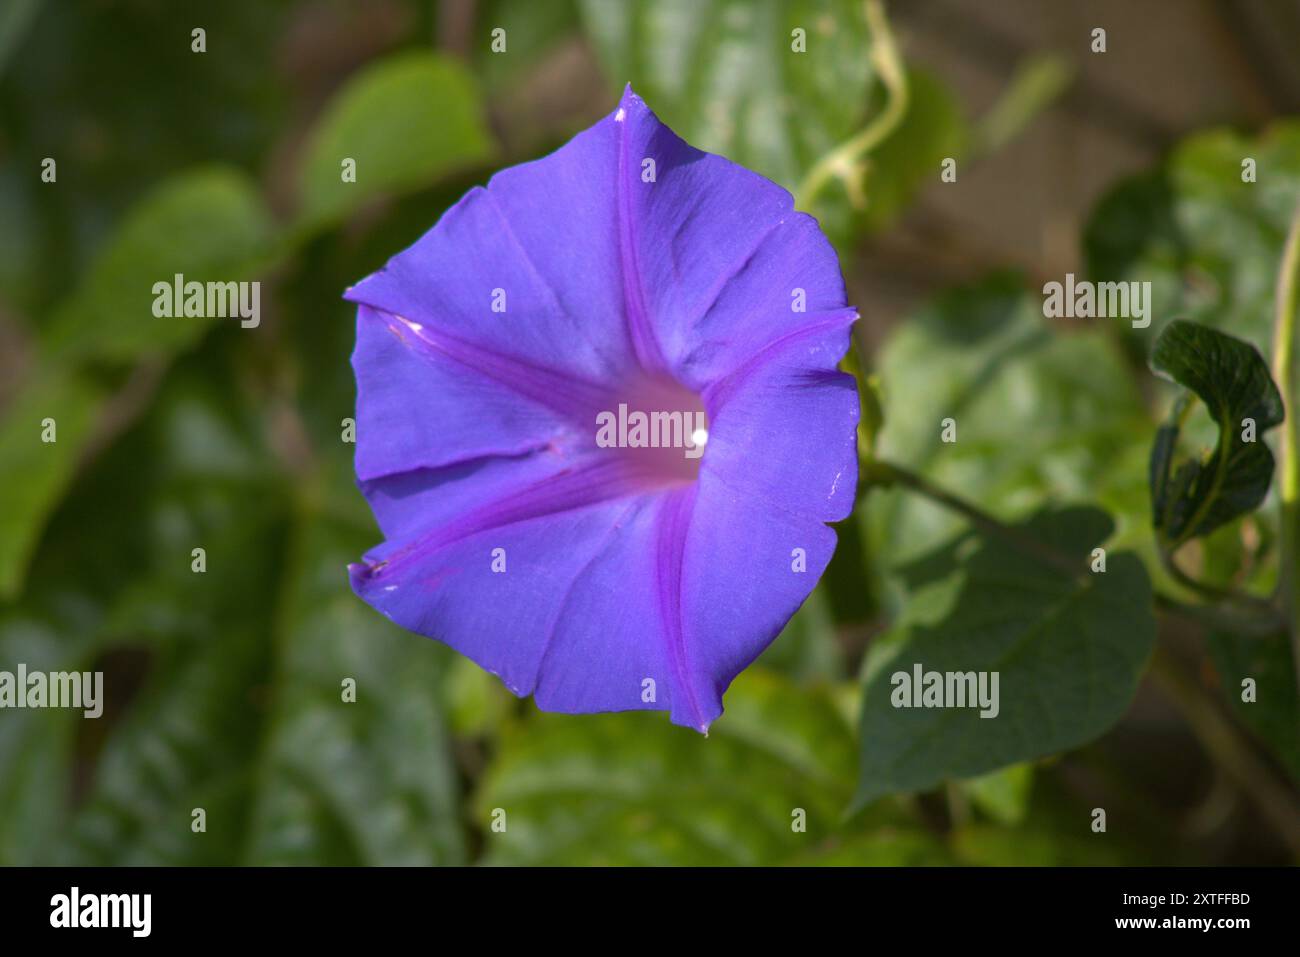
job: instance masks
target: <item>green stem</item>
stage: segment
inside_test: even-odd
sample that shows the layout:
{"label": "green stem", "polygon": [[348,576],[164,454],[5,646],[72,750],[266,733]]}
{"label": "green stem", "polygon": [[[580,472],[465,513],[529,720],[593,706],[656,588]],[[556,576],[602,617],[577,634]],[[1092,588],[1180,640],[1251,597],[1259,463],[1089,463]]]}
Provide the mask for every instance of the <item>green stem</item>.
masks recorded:
{"label": "green stem", "polygon": [[1070,557],[990,515],[975,505],[932,483],[924,477],[901,466],[879,459],[872,459],[862,463],[861,483],[867,487],[888,487],[896,485],[912,490],[964,517],[976,528],[1071,575],[1076,575],[1086,570],[1086,564]]}
{"label": "green stem", "polygon": [[1256,613],[1261,619],[1271,621],[1273,629],[1285,628],[1285,619],[1280,619],[1275,605],[1267,599],[1232,588],[1218,586],[1196,580],[1186,573],[1176,564],[1173,552],[1162,547],[1159,552],[1162,565],[1169,574],[1178,584],[1208,601],[1240,606]]}
{"label": "green stem", "polygon": [[[936,485],[917,473],[885,460],[871,459],[861,462],[861,484],[862,488],[899,486],[919,494],[964,517],[978,529],[1046,562],[1072,576],[1084,569],[1079,562],[994,517],[973,504]],[[1157,592],[1154,597],[1157,609],[1211,626],[1249,635],[1275,634],[1281,625],[1276,608],[1264,600],[1233,591],[1217,589],[1192,580],[1171,563],[1170,573],[1188,588],[1210,598],[1229,601],[1227,605],[1187,605],[1169,596]]]}
{"label": "green stem", "polygon": [[1298,393],[1294,353],[1294,337],[1297,314],[1300,308],[1300,206],[1296,206],[1277,279],[1273,352],[1273,375],[1283,398],[1285,415],[1282,431],[1282,463],[1279,472],[1281,511],[1281,544],[1279,580],[1289,628],[1297,687],[1300,688],[1300,527],[1300,425],[1294,400]]}
{"label": "green stem", "polygon": [[1155,608],[1164,615],[1182,619],[1193,624],[1250,637],[1275,638],[1284,627],[1277,609],[1269,605],[1267,614],[1261,614],[1259,610],[1216,604],[1187,604],[1158,589],[1152,589]]}
{"label": "green stem", "polygon": [[807,211],[831,178],[841,178],[852,193],[852,185],[859,174],[858,166],[863,158],[895,131],[908,110],[909,94],[906,72],[893,37],[881,0],[866,0],[866,17],[871,36],[871,60],[886,89],[887,100],[883,111],[858,133],[820,158],[795,192],[795,207]]}

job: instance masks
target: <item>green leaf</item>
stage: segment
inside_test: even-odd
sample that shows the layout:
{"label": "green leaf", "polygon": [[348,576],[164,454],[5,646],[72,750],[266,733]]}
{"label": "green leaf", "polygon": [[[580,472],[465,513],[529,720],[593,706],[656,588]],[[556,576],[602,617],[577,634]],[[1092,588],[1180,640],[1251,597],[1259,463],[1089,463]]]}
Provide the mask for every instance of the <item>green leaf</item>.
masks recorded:
{"label": "green leaf", "polygon": [[[1251,344],[1206,326],[1176,319],[1163,329],[1152,354],[1151,367],[1155,372],[1183,386],[1200,398],[1218,429],[1217,448],[1206,458],[1187,459],[1174,469],[1177,444],[1189,406],[1185,397],[1177,402],[1169,420],[1158,431],[1152,448],[1150,474],[1153,523],[1161,539],[1174,547],[1191,537],[1201,536],[1255,508],[1265,499],[1271,482],[1275,460],[1262,438],[1265,431],[1283,422],[1283,402],[1262,356]],[[1242,441],[1248,419],[1253,423],[1255,440]]]}
{"label": "green leaf", "polygon": [[[702,5],[692,0],[582,0],[583,19],[610,80],[619,86],[628,81],[670,127],[694,146],[724,156],[763,175],[794,192],[820,159],[848,140],[885,108],[885,94],[874,69],[872,32],[860,0],[711,0]],[[850,177],[852,189],[836,176],[811,203],[824,231],[841,245],[859,231],[880,229],[895,219],[925,182],[937,180],[943,158],[960,155],[966,139],[966,126],[955,97],[937,80],[923,71],[908,70],[909,102],[900,122]],[[795,52],[795,30],[802,30],[807,52]]]}
{"label": "green leaf", "polygon": [[[22,588],[28,561],[49,516],[73,478],[83,443],[90,433],[103,394],[96,386],[79,376],[51,371],[23,390],[7,410],[0,427],[0,499],[5,503],[0,512],[0,599],[12,598]],[[54,441],[44,442],[47,419],[52,421]]]}
{"label": "green leaf", "polygon": [[[850,137],[865,122],[874,75],[869,56],[870,36],[860,0],[793,0],[708,0],[582,0],[583,20],[612,85],[619,88],[629,81],[661,119],[695,147],[723,155],[793,190],[819,157]],[[792,51],[794,29],[806,32],[806,53]]]}
{"label": "green leaf", "polygon": [[[481,98],[469,73],[457,62],[429,53],[400,53],[371,65],[351,79],[325,110],[313,135],[301,173],[298,227],[306,231],[343,220],[374,198],[427,186],[441,176],[488,161],[495,151],[485,123]],[[355,161],[355,183],[343,180],[343,163],[349,159]]]}
{"label": "green leaf", "polygon": [[[0,521],[0,597],[12,597],[21,586],[25,566],[47,517],[70,482],[108,391],[81,370],[88,359],[113,362],[162,361],[195,343],[214,322],[240,323],[240,318],[155,317],[155,283],[173,284],[176,273],[191,281],[244,282],[269,263],[274,247],[271,223],[250,181],[239,171],[214,166],[172,178],[136,205],[112,234],[79,287],[54,315],[44,341],[45,353],[36,380],[20,393],[0,425],[0,490],[12,504]],[[43,419],[54,419],[58,442],[41,442]]]}
{"label": "green leaf", "polygon": [[[229,282],[250,280],[269,263],[274,247],[271,222],[250,179],[231,168],[211,167],[184,174],[167,181],[133,207],[101,251],[72,298],[55,315],[45,345],[60,358],[93,358],[124,362],[143,356],[169,355],[195,343],[214,322],[240,323],[240,318],[155,317],[155,283],[172,284],[177,273],[187,282]],[[174,304],[173,315],[183,304]]]}
{"label": "green leaf", "polygon": [[[1270,345],[1276,272],[1300,184],[1300,121],[1286,119],[1253,138],[1225,128],[1198,133],[1180,143],[1161,167],[1120,183],[1098,204],[1086,227],[1084,241],[1089,277],[1095,281],[1148,281],[1152,283],[1153,322],[1149,329],[1126,332],[1131,337],[1155,335],[1170,317],[1179,316],[1242,336],[1266,353]],[[1243,182],[1243,160],[1255,160],[1256,182]]]}
{"label": "green leaf", "polygon": [[[44,850],[38,863],[119,864],[235,864],[246,830],[252,781],[248,770],[259,743],[275,664],[272,626],[280,569],[284,567],[284,492],[259,465],[265,452],[253,431],[192,373],[200,357],[176,369],[155,398],[154,411],[111,450],[85,477],[57,515],[33,567],[33,582],[48,582],[44,569],[63,567],[75,555],[79,584],[99,597],[105,610],[87,630],[99,649],[130,658],[125,670],[99,660],[112,710],[82,729],[98,741],[91,754],[62,756],[80,765],[78,803],[65,810],[60,840]],[[194,808],[207,812],[207,833],[190,831]],[[193,572],[193,548],[205,548],[205,572]],[[224,470],[211,470],[210,453],[230,458]]]}
{"label": "green leaf", "polygon": [[[316,67],[299,58],[285,45],[286,31],[296,20],[292,4],[209,4],[199,24],[178,21],[159,0],[118,5],[82,4],[74,10],[46,1],[26,32],[9,33],[10,53],[0,92],[5,158],[0,164],[0,293],[7,308],[43,322],[72,290],[119,220],[141,196],[192,164],[219,161],[246,170],[271,171],[279,162],[269,158],[303,110],[294,100],[316,86]],[[195,26],[206,28],[209,54],[192,53],[190,31]],[[31,2],[8,0],[0,4],[0,17],[19,17]],[[42,158],[57,160],[57,183],[40,182]]]}
{"label": "green leaf", "polygon": [[[219,640],[189,636],[174,643],[151,667],[145,685],[120,724],[110,729],[84,804],[65,827],[66,839],[47,851],[39,863],[90,865],[212,865],[236,863],[246,826],[250,787],[248,758],[258,739],[259,713],[272,663],[265,634],[254,617],[267,606],[258,600],[225,615]],[[191,831],[194,809],[206,812],[206,833]],[[260,563],[259,569],[269,577],[272,566]]]}
{"label": "green leaf", "polygon": [[[860,731],[861,777],[854,805],[861,806],[885,794],[925,790],[947,779],[979,776],[1003,767],[1077,747],[1098,737],[1122,716],[1135,691],[1155,636],[1150,583],[1142,562],[1130,553],[1109,551],[1104,572],[1090,572],[1091,550],[1105,541],[1114,528],[1109,517],[1097,509],[1080,507],[1042,512],[1014,529],[1079,565],[1079,574],[1069,573],[1014,545],[971,533],[901,570],[909,591],[908,609],[889,635],[876,641],[868,661]],[[997,716],[983,718],[979,707],[895,707],[895,673],[911,676],[918,664],[923,672],[998,674]]]}
{"label": "green leaf", "polygon": [[[108,608],[101,637],[135,646],[162,647],[185,637],[217,640],[233,594],[266,590],[248,557],[263,555],[275,508],[283,507],[280,470],[263,441],[262,410],[254,399],[241,404],[227,388],[233,377],[220,349],[204,349],[179,363],[151,398],[152,411],[89,464],[51,520],[31,566],[29,590],[37,594],[66,578],[65,568],[76,567],[76,588]],[[206,548],[209,568],[204,577],[191,572],[192,549]]]}
{"label": "green leaf", "polygon": [[[685,734],[646,713],[574,716],[535,714],[503,733],[498,754],[475,801],[475,814],[485,833],[487,862],[502,864],[758,864],[785,861],[814,851],[838,826],[852,786],[853,747],[851,732],[827,691],[802,689],[772,673],[753,667],[737,678],[728,695],[726,714],[711,726],[709,737]],[[806,812],[806,833],[793,829],[799,809]],[[504,812],[505,830],[491,830],[495,812]]]}

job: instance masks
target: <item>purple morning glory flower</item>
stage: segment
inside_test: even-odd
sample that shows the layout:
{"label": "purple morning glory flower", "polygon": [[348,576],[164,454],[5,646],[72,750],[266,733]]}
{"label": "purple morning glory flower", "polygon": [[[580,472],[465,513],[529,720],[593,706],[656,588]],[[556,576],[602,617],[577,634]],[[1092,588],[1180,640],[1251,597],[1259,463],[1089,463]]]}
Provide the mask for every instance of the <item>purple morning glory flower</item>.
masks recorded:
{"label": "purple morning glory flower", "polygon": [[354,365],[358,389],[355,473],[386,540],[349,569],[358,596],[403,627],[448,643],[546,710],[572,713],[665,708],[674,722],[704,731],[722,711],[722,696],[732,679],[772,641],[809,594],[833,554],[836,534],[825,524],[848,516],[855,495],[858,398],[853,377],[837,371],[854,320],[835,255],[813,218],[793,210],[790,193],[751,171],[691,147],[660,122],[629,86],[616,111],[548,157],[501,171],[459,200],[424,237],[346,293],[359,307]]}

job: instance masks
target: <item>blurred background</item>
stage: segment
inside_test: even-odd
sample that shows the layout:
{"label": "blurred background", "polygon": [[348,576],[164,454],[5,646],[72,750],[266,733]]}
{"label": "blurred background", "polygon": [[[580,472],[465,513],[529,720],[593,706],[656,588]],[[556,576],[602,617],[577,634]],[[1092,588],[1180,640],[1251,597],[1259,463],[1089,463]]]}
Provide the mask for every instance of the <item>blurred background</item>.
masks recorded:
{"label": "blurred background", "polygon": [[[351,595],[344,567],[380,539],[351,474],[353,312],[340,293],[419,237],[467,189],[499,168],[546,154],[611,110],[627,80],[691,144],[729,156],[790,188],[835,241],[859,321],[857,363],[879,379],[880,451],[1011,520],[1045,503],[1098,503],[1164,587],[1151,542],[1146,456],[1171,396],[1145,369],[1148,336],[1175,314],[1213,324],[1268,350],[1274,277],[1300,184],[1300,1],[1152,0],[1145,2],[738,0],[407,0],[178,3],[165,0],[4,0],[0,31],[0,669],[103,670],[107,705],[99,721],[58,710],[0,712],[0,863],[1199,864],[1296,862],[1300,835],[1284,826],[1300,766],[1300,714],[1288,648],[1162,618],[1159,643],[1188,679],[1180,693],[1145,679],[1120,722],[1084,747],[918,793],[887,793],[848,814],[870,737],[858,719],[868,653],[915,602],[897,569],[962,529],[954,516],[894,492],[865,495],[818,590],[760,662],[739,678],[707,740],[656,715],[544,716],[442,645],[400,631]],[[1040,288],[1066,274],[1154,282],[1156,320],[1144,338],[1117,321],[1044,322]],[[1207,539],[1194,557],[1202,577],[1265,593],[1277,577],[1273,504]],[[153,319],[151,284],[180,272],[193,279],[262,280],[261,321]],[[1213,712],[1249,761],[1224,763],[1195,714]],[[1261,701],[1243,709],[1230,680],[1245,667],[1260,679]],[[962,442],[940,449],[932,423],[960,407]],[[1261,170],[1253,189],[1236,189],[1244,156]],[[340,156],[357,159],[357,182],[340,182]],[[1089,827],[1096,806],[1112,817],[1104,836]],[[39,441],[44,419],[57,421],[57,443]],[[356,680],[356,703],[341,701],[342,679]],[[205,549],[206,571],[191,571],[193,548]]]}

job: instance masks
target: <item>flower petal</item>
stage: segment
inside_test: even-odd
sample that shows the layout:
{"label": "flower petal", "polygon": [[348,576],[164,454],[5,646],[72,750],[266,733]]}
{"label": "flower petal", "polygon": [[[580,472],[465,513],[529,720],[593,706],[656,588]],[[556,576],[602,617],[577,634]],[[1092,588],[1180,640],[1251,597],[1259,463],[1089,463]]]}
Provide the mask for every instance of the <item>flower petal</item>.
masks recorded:
{"label": "flower petal", "polygon": [[672,722],[704,731],[721,710],[720,701],[691,668],[681,607],[682,565],[686,537],[694,508],[695,486],[686,486],[637,501],[568,586],[564,603],[552,624],[552,633],[536,691],[537,705],[545,710],[564,712],[617,711],[649,708],[669,710]]}
{"label": "flower petal", "polygon": [[846,293],[835,253],[811,216],[794,211],[792,197],[784,188],[724,158],[695,149],[671,131],[629,87],[615,115],[623,132],[620,148],[620,200],[628,250],[624,269],[630,297],[642,303],[667,366],[685,383],[697,389],[732,370],[777,339],[807,327],[845,308]]}
{"label": "flower petal", "polygon": [[740,368],[705,391],[710,420],[709,437],[700,474],[709,473],[735,491],[778,509],[828,522],[842,520],[851,512],[856,494],[857,472],[856,431],[860,408],[854,377],[835,370],[848,345],[851,310],[775,342]]}
{"label": "flower petal", "polygon": [[736,675],[749,665],[778,635],[811,592],[832,557],[836,543],[836,533],[817,519],[775,509],[747,494],[740,493],[711,474],[701,474],[690,528],[685,540],[681,580],[682,637],[686,663],[684,680],[694,687],[702,710],[712,719],[722,712],[722,695]]}
{"label": "flower petal", "polygon": [[[468,531],[462,537],[421,547],[410,541],[390,541],[367,555],[367,563],[350,566],[352,584],[357,595],[406,629],[443,641],[496,675],[518,696],[532,693],[551,630],[569,585],[583,569],[630,506],[625,502],[607,502]],[[599,669],[605,663],[592,661],[586,667]]]}
{"label": "flower petal", "polygon": [[358,388],[356,469],[359,480],[420,468],[437,467],[494,455],[517,456],[574,432],[574,423],[547,406],[540,397],[529,397],[517,389],[506,389],[489,374],[428,345],[419,326],[396,316],[361,306],[358,311],[356,345],[352,359]]}
{"label": "flower petal", "polygon": [[485,187],[474,187],[420,240],[349,290],[346,298],[401,315],[433,330],[449,333],[487,353],[521,360],[589,383],[610,380],[631,369],[634,358],[623,319],[624,296],[618,245],[617,207],[614,202],[618,129],[610,118],[580,134],[551,156],[498,172]]}
{"label": "flower petal", "polygon": [[[648,494],[625,494],[617,462],[602,460],[561,473],[490,505],[471,510],[411,538],[392,538],[350,569],[354,590],[371,605],[408,629],[443,640],[503,679],[517,695],[536,691],[540,705],[550,710],[577,712],[671,707],[674,720],[703,729],[717,712],[716,701],[703,713],[685,676],[680,605],[682,560],[694,486]],[[642,697],[645,678],[653,678],[663,690],[660,696]]]}

